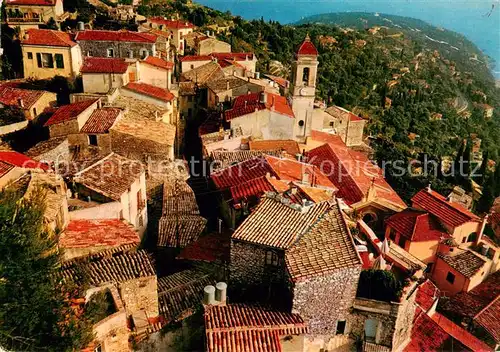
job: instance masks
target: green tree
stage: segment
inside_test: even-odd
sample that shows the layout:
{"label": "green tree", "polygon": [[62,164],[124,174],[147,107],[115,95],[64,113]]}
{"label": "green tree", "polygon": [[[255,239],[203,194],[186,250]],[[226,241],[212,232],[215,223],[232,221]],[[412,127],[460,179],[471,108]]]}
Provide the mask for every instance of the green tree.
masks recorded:
{"label": "green tree", "polygon": [[481,197],[478,202],[477,207],[477,211],[483,213],[488,213],[496,197],[497,180],[495,178],[495,173],[490,173],[486,179],[485,183],[483,185],[482,193]]}
{"label": "green tree", "polygon": [[70,304],[72,290],[60,280],[59,257],[53,236],[46,232],[43,225],[43,193],[39,191],[29,199],[20,198],[18,194],[12,191],[5,191],[0,194],[0,338],[0,346],[9,350],[28,350],[71,351],[85,347],[92,339],[91,326],[86,320],[76,316]]}

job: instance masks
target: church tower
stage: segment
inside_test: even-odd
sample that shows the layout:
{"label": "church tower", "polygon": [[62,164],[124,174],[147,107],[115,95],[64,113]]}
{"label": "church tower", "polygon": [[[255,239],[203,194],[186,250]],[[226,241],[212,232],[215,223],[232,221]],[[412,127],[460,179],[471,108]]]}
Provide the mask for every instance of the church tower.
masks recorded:
{"label": "church tower", "polygon": [[318,51],[310,39],[308,34],[304,41],[300,46],[296,54],[296,60],[293,67],[292,87],[291,91],[292,95],[292,109],[296,119],[294,131],[294,136],[298,139],[303,139],[310,134],[313,117],[313,113],[315,96],[318,64]]}

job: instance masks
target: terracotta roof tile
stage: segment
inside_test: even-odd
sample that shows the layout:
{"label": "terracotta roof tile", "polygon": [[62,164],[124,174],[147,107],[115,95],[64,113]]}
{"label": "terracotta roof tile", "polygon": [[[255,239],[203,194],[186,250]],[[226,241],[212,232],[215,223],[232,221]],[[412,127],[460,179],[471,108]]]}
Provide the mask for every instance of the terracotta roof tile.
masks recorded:
{"label": "terracotta roof tile", "polygon": [[[267,192],[274,192],[281,193],[289,189],[285,181],[274,180],[277,182],[273,182],[272,179],[265,176],[262,176],[234,186],[229,188],[230,199],[236,204],[253,197],[255,198],[259,198]],[[281,185],[275,184],[281,181]]]}
{"label": "terracotta roof tile", "polygon": [[290,248],[316,221],[328,211],[331,206],[328,202],[311,205],[307,210],[295,209],[290,205],[284,203],[278,200],[265,197],[257,206],[255,210],[248,216],[232,235],[232,240],[238,240],[266,246],[284,249]]}
{"label": "terracotta roof tile", "polygon": [[10,164],[6,163],[2,161],[0,161],[0,178],[7,174],[8,172],[14,168],[14,166]]}
{"label": "terracotta roof tile", "polygon": [[451,237],[435,218],[431,215],[429,213],[411,209],[406,209],[401,212],[393,215],[386,220],[386,225],[390,227],[409,240],[417,242],[420,241],[438,241],[444,238],[449,238]]}
{"label": "terracotta roof tile", "polygon": [[[254,112],[257,110],[262,110],[266,109],[284,115],[294,118],[294,113],[286,98],[282,96],[267,92],[262,93],[254,93],[242,95],[239,96],[234,100],[232,108],[224,112],[225,121],[228,121]],[[266,94],[267,96],[266,103],[261,103],[261,94]]]}
{"label": "terracotta roof tile", "polygon": [[472,251],[470,250],[466,250],[456,249],[456,252],[448,254],[438,254],[438,257],[444,261],[451,267],[469,279],[483,268],[486,261],[481,258]]}
{"label": "terracotta roof tile", "polygon": [[183,319],[193,314],[203,299],[203,290],[206,285],[213,285],[217,282],[208,274],[198,270],[185,270],[168,276],[163,277],[158,279],[158,298],[160,314],[164,317],[167,322]]}
{"label": "terracotta roof tile", "polygon": [[201,66],[195,68],[187,72],[182,73],[181,78],[186,81],[191,81],[200,85],[204,85],[210,80],[215,80],[224,78],[224,74],[220,66],[215,62],[209,62]]}
{"label": "terracotta roof tile", "polygon": [[297,142],[293,140],[256,140],[249,142],[249,146],[250,150],[275,150],[284,151],[293,157],[301,152]]}
{"label": "terracotta roof tile", "polygon": [[210,153],[210,157],[214,164],[214,170],[228,167],[241,162],[256,158],[262,157],[265,155],[269,155],[277,157],[283,156],[282,152],[274,150],[257,150],[259,151],[243,150],[227,151],[215,150]]}
{"label": "terracotta roof tile", "polygon": [[9,169],[8,165],[14,167],[18,167],[32,169],[36,169],[49,170],[49,166],[43,163],[34,160],[21,153],[13,151],[0,151],[0,160],[4,165],[3,167],[5,175],[5,170]]}
{"label": "terracotta roof tile", "polygon": [[113,125],[121,112],[119,108],[105,107],[104,108],[96,109],[91,115],[85,124],[79,132],[91,134],[107,133]]}
{"label": "terracotta roof tile", "polygon": [[[135,138],[168,146],[173,146],[175,142],[176,129],[175,125],[165,123],[160,121],[156,121],[136,115],[129,110],[127,114],[116,122],[110,129],[111,133],[113,131],[120,133],[126,134]],[[137,102],[139,105],[144,102],[134,98],[133,101]],[[151,107],[150,103],[145,105]],[[144,111],[145,114],[148,111]]]}
{"label": "terracotta roof tile", "polygon": [[497,271],[489,276],[486,280],[468,292],[461,292],[454,296],[447,302],[444,303],[443,308],[445,312],[449,312],[453,314],[459,315],[471,318],[475,317],[496,299],[500,296],[500,271]]}
{"label": "terracotta roof tile", "polygon": [[137,161],[128,159],[112,153],[97,162],[90,167],[80,172],[75,175],[75,182],[84,186],[104,196],[116,201],[120,201],[122,194],[128,191],[132,184],[139,179],[144,170],[142,164]]}
{"label": "terracotta roof tile", "polygon": [[[224,92],[231,89],[246,85],[249,82],[239,77],[234,76],[225,77],[207,82],[207,87],[211,90],[216,93]],[[224,66],[219,63],[222,68]]]}
{"label": "terracotta roof tile", "polygon": [[5,5],[25,5],[44,6],[54,6],[57,2],[53,0],[7,0]]}
{"label": "terracotta roof tile", "polygon": [[[458,325],[448,319],[441,314],[436,311],[431,317],[436,324],[453,338],[471,350],[477,352],[493,351],[493,349],[486,344]],[[498,314],[496,317],[495,324],[498,332]]]}
{"label": "terracotta roof tile", "polygon": [[496,342],[496,343],[500,343],[500,325],[498,321],[500,314],[500,295],[491,303],[486,307],[476,316],[474,320],[485,329],[486,329]]}
{"label": "terracotta roof tile", "polygon": [[320,275],[327,275],[339,269],[355,267],[361,268],[362,264],[338,204],[332,206],[328,212],[302,236],[299,239],[292,247],[285,252],[286,264],[290,276],[293,281],[298,281],[303,280]]}
{"label": "terracotta roof tile", "polygon": [[155,276],[154,262],[151,256],[145,250],[131,251],[126,248],[130,247],[124,246],[95,255],[69,261],[63,264],[63,270],[62,274],[65,279],[76,282],[80,282],[87,277],[91,286],[99,286],[108,282],[117,283],[126,281],[142,277]]}
{"label": "terracotta roof tile", "polygon": [[142,94],[167,102],[170,102],[176,97],[167,89],[143,83],[137,82],[131,82],[122,88],[124,88],[133,91],[137,93]]}
{"label": "terracotta roof tile", "polygon": [[193,24],[187,21],[179,20],[170,20],[160,17],[149,17],[148,21],[153,23],[163,25],[167,28],[174,29],[178,29],[193,28],[194,26]]}
{"label": "terracotta roof tile", "polygon": [[0,103],[4,105],[10,106],[14,106],[22,108],[19,100],[21,99],[23,103],[24,108],[29,108],[39,100],[43,96],[46,91],[38,90],[32,90],[16,88],[8,87],[0,87]]}
{"label": "terracotta roof tile", "polygon": [[125,244],[134,244],[139,245],[140,239],[136,231],[129,225],[118,219],[104,219],[102,220],[71,220],[65,230],[60,236],[59,241],[59,245],[64,248],[78,248],[101,247],[108,250],[108,247],[118,247]]}
{"label": "terracotta roof tile", "polygon": [[411,339],[408,345],[402,350],[405,352],[413,352],[417,351],[424,352],[431,352],[449,350],[453,345],[453,349],[460,350],[464,350],[466,346],[462,346],[458,341],[456,341],[431,318],[426,313],[421,310],[417,309],[414,320],[411,335]]}
{"label": "terracotta roof tile", "polygon": [[21,42],[22,45],[36,45],[45,46],[68,47],[72,47],[78,44],[74,42],[69,34],[65,32],[55,30],[41,29],[27,29],[25,38]]}
{"label": "terracotta roof tile", "polygon": [[331,106],[325,110],[325,112],[334,117],[341,119],[345,118],[347,116],[351,122],[365,121],[364,120],[364,119],[341,107],[337,106]]}
{"label": "terracotta roof tile", "polygon": [[62,106],[56,110],[56,112],[45,122],[44,126],[48,126],[68,121],[75,119],[82,113],[100,99],[91,99],[89,100],[82,101]]}
{"label": "terracotta roof tile", "polygon": [[181,60],[181,62],[198,61],[206,61],[211,60],[215,58],[218,60],[244,61],[249,60],[254,60],[255,54],[247,51],[243,53],[212,53],[208,55],[190,55],[184,56]]}
{"label": "terracotta roof tile", "polygon": [[175,259],[196,261],[215,262],[221,262],[225,263],[229,262],[230,242],[230,237],[224,234],[214,233],[199,237],[198,240],[187,245]]}
{"label": "terracotta roof tile", "polygon": [[423,189],[416,194],[412,199],[413,206],[424,209],[439,219],[443,223],[450,226],[455,227],[459,226],[467,222],[474,221],[478,222],[480,221],[479,217],[469,211],[459,204],[453,202],[447,201],[445,197],[436,192],[431,190]]}
{"label": "terracotta roof tile", "polygon": [[152,34],[141,32],[135,32],[123,30],[119,31],[99,30],[85,30],[77,33],[75,39],[77,41],[112,41],[129,42],[152,43],[156,43],[157,36]]}
{"label": "terracotta roof tile", "polygon": [[187,183],[181,180],[177,180],[174,182],[164,184],[164,191],[162,217],[160,218],[157,245],[161,247],[176,247],[183,248],[192,242],[196,241],[205,228],[207,221],[199,215],[199,210],[194,193]]}
{"label": "terracotta roof tile", "polygon": [[125,59],[117,58],[89,57],[85,57],[83,64],[81,68],[81,73],[117,73],[124,74],[128,69],[128,64]]}
{"label": "terracotta roof tile", "polygon": [[418,305],[424,312],[428,312],[431,308],[436,300],[440,297],[440,290],[429,280],[427,280],[418,287],[416,296],[415,301]]}
{"label": "terracotta roof tile", "polygon": [[297,314],[282,312],[257,306],[248,306],[240,304],[230,304],[223,306],[206,306],[205,317],[206,347],[207,351],[214,352],[247,351],[261,352],[272,351],[282,351],[279,336],[284,335],[298,335],[308,333],[308,329],[306,324],[301,317]]}
{"label": "terracotta roof tile", "polygon": [[141,61],[144,63],[160,68],[168,70],[172,70],[174,65],[174,63],[169,61],[167,61],[161,58],[152,56],[148,56],[145,60]]}
{"label": "terracotta roof tile", "polygon": [[312,131],[312,139],[326,142],[326,144],[311,150],[307,154],[307,161],[321,168],[324,174],[328,175],[332,183],[339,189],[338,193],[338,197],[342,198],[349,205],[362,201],[372,186],[375,187],[377,200],[382,201],[395,208],[401,210],[406,208],[406,204],[385,180],[381,169],[370,161],[363,153],[357,152],[347,147],[338,135],[331,135],[315,131]]}
{"label": "terracotta roof tile", "polygon": [[297,55],[318,56],[318,52],[316,48],[309,38],[309,36],[308,35],[300,46],[297,52]]}

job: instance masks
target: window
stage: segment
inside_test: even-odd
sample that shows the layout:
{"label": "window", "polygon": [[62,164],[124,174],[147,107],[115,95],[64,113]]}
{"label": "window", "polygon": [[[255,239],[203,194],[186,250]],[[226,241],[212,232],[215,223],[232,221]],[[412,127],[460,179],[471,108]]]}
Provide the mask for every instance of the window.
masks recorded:
{"label": "window", "polygon": [[476,241],[477,237],[477,236],[476,232],[471,233],[468,237],[467,242],[472,242]]}
{"label": "window", "polygon": [[95,135],[90,135],[88,136],[89,144],[89,145],[93,146],[97,146],[98,145],[97,136]]}
{"label": "window", "polygon": [[330,127],[334,127],[334,121],[330,121],[329,124]]}
{"label": "window", "polygon": [[278,266],[278,255],[273,251],[267,251],[266,254],[266,265]]}
{"label": "window", "polygon": [[463,237],[462,242],[462,243],[466,243],[467,239],[467,237]]}
{"label": "window", "polygon": [[303,83],[305,83],[307,85],[309,81],[310,69],[309,67],[305,67],[303,70],[303,75],[302,79]]}
{"label": "window", "polygon": [[344,320],[340,320],[336,322],[338,323],[337,324],[336,335],[341,335],[345,333],[346,325],[346,321]]}
{"label": "window", "polygon": [[299,127],[303,127],[304,125],[304,120],[300,120],[298,123]]}
{"label": "window", "polygon": [[396,234],[395,230],[391,228],[389,233],[389,237],[391,241],[395,242],[396,238]]}
{"label": "window", "polygon": [[37,112],[36,108],[33,108],[33,116],[36,117],[37,116]]}
{"label": "window", "polygon": [[56,67],[62,69],[64,68],[63,54],[55,54]]}
{"label": "window", "polygon": [[54,63],[52,54],[44,53],[42,53],[41,57],[42,63],[42,67],[47,68],[54,68]]}
{"label": "window", "polygon": [[398,244],[401,248],[405,249],[406,241],[406,240],[402,235],[399,240]]}
{"label": "window", "polygon": [[427,267],[425,271],[426,273],[430,273],[432,272],[433,264],[434,263],[429,263],[428,262]]}
{"label": "window", "polygon": [[190,66],[191,69],[194,69],[194,65],[192,63]]}
{"label": "window", "polygon": [[107,57],[114,57],[114,49],[112,48],[108,48],[107,51]]}
{"label": "window", "polygon": [[148,50],[146,49],[141,49],[140,51],[140,55],[141,59],[145,59],[149,54]]}
{"label": "window", "polygon": [[31,60],[32,58],[33,60],[33,53],[29,52],[27,54],[27,58]]}
{"label": "window", "polygon": [[446,277],[446,281],[447,281],[452,284],[454,283],[455,279],[455,275],[453,273],[449,272],[448,273]]}
{"label": "window", "polygon": [[42,62],[41,55],[40,53],[36,53],[37,63],[37,65],[40,69],[42,66]]}

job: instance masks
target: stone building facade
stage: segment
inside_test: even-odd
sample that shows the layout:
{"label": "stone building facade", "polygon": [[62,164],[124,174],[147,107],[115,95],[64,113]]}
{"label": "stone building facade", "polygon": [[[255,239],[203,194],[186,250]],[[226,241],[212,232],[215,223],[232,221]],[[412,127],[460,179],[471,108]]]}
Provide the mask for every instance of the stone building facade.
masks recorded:
{"label": "stone building facade", "polygon": [[108,57],[144,59],[148,56],[156,56],[156,42],[159,38],[154,35],[146,33],[141,33],[125,31],[110,31],[88,30],[86,31],[78,32],[75,38],[76,42],[80,45],[82,56]]}

